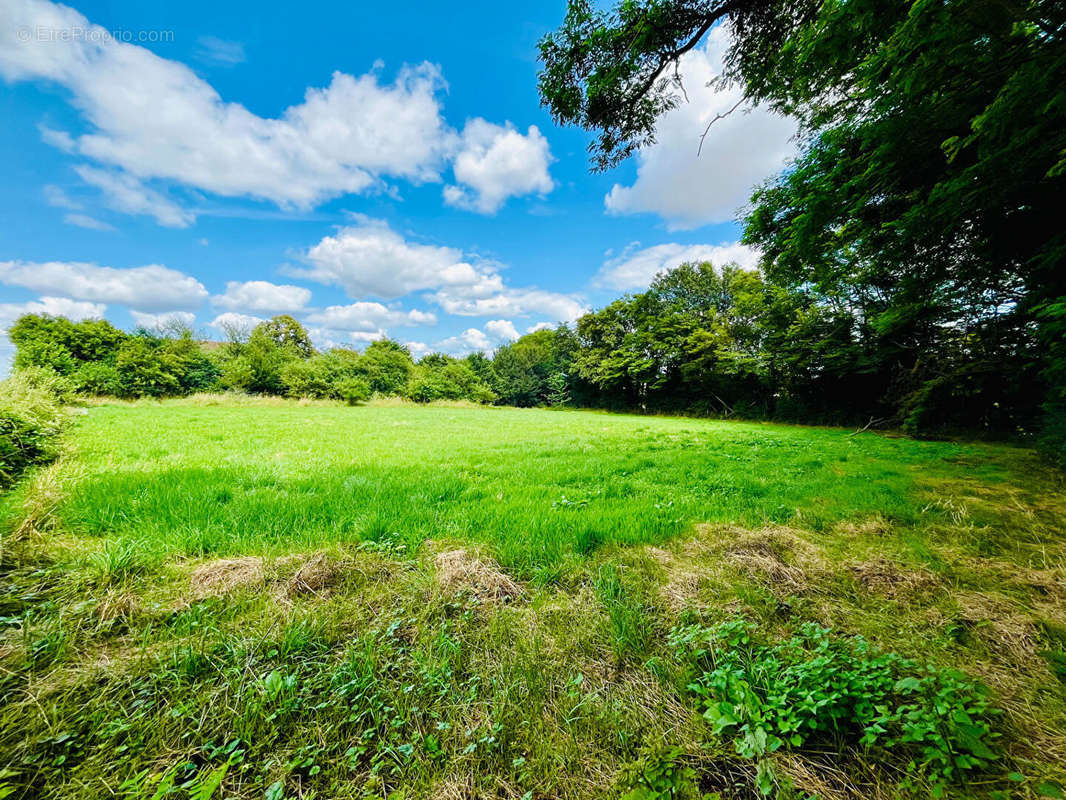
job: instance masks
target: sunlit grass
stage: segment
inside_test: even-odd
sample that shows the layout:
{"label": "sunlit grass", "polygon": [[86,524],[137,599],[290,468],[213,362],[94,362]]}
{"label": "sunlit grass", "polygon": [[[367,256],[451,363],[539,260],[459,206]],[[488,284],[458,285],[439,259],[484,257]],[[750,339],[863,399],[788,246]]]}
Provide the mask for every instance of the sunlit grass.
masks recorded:
{"label": "sunlit grass", "polygon": [[[950,798],[1039,797],[1043,787],[1066,785],[1066,702],[1060,665],[1066,662],[1066,508],[1061,477],[1022,448],[974,443],[926,442],[849,430],[561,411],[377,403],[361,407],[210,396],[179,401],[95,404],[77,418],[62,459],[0,499],[5,523],[0,565],[0,796],[78,798],[558,797],[579,800],[623,795],[634,774],[664,753],[676,753],[696,777],[686,791],[753,800],[760,766],[737,756],[734,740],[716,736],[693,698],[689,668],[671,643],[680,627],[745,621],[768,644],[783,642],[808,621],[830,628],[835,642],[862,635],[874,648],[942,669],[957,669],[990,687],[997,760],[946,789]],[[778,798],[929,797],[933,787],[906,765],[913,752],[856,747],[832,749],[824,742],[774,753],[765,760]]]}
{"label": "sunlit grass", "polygon": [[994,448],[887,438],[832,429],[539,410],[374,406],[231,405],[207,407],[173,401],[162,405],[93,407],[77,426],[75,458],[86,468],[58,512],[65,528],[77,534],[143,542],[148,549],[167,555],[266,553],[397,536],[413,547],[425,540],[444,537],[490,544],[506,566],[527,571],[608,544],[656,543],[672,537],[695,522],[794,523],[816,529],[841,519],[876,515],[909,524],[921,513],[915,498],[919,478],[971,474],[975,464],[994,480],[1004,467],[990,458]]}

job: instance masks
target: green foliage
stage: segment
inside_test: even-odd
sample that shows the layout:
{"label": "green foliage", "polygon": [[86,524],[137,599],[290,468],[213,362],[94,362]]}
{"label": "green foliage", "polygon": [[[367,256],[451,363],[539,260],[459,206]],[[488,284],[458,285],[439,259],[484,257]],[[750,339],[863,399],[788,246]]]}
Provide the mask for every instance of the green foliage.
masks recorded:
{"label": "green foliage", "polygon": [[321,384],[318,379],[311,379],[307,372],[291,365],[310,356],[313,351],[307,333],[297,321],[288,315],[280,315],[255,327],[246,341],[232,341],[223,348],[218,382],[223,388],[257,394],[284,394],[288,390],[282,374],[286,369],[295,370],[289,373],[296,387],[309,390]]}
{"label": "green foliage", "polygon": [[431,402],[435,400],[470,400],[476,402],[491,402],[495,397],[491,390],[483,384],[469,362],[440,354],[430,354],[423,358],[407,387],[407,397],[418,402]]}
{"label": "green foliage", "polygon": [[367,347],[360,361],[360,370],[368,382],[372,393],[388,396],[394,396],[404,394],[406,386],[414,371],[415,367],[407,348],[397,342],[387,339],[372,341]]}
{"label": "green foliage", "polygon": [[[770,385],[745,388],[735,401],[708,384],[702,400],[720,413],[751,403],[765,412],[816,420],[846,417],[893,421],[920,435],[959,428],[1032,435],[1044,404],[1044,450],[1061,459],[1065,424],[1054,307],[1066,296],[1066,238],[1058,209],[1066,184],[1066,6],[1046,0],[1006,4],[993,0],[868,0],[780,3],[691,0],[624,0],[607,9],[572,0],[560,28],[541,41],[540,97],[556,119],[597,134],[591,147],[595,168],[610,167],[653,141],[656,119],[685,98],[678,60],[722,20],[733,33],[716,88],[739,87],[747,104],[762,104],[799,120],[801,151],[795,162],[756,191],[745,216],[744,242],[760,249],[766,283],[790,296],[779,318],[774,299],[759,319],[769,357],[750,361],[713,323],[698,333],[649,311],[637,327],[629,323],[643,295],[611,305],[584,325],[595,349],[583,359],[584,374],[615,404],[642,408],[685,367],[724,376],[735,367]],[[688,337],[694,351],[674,362],[680,340]]]}
{"label": "green foliage", "polygon": [[336,390],[338,398],[345,401],[349,405],[354,405],[366,401],[371,395],[371,390],[369,382],[363,377],[355,376],[343,377],[336,385]]}
{"label": "green foliage", "polygon": [[123,393],[121,376],[115,364],[101,361],[83,363],[71,376],[71,380],[78,394],[93,396],[119,396]]}
{"label": "green foliage", "polygon": [[647,748],[638,760],[624,767],[619,780],[622,792],[620,800],[701,800],[704,796],[698,791],[696,770],[687,761],[685,753],[678,746]]}
{"label": "green foliage", "polygon": [[492,386],[502,403],[522,407],[549,405],[564,405],[571,401],[571,382],[569,375],[577,345],[573,332],[564,325],[554,330],[543,330],[528,334],[497,349],[492,362]]}
{"label": "green foliage", "polygon": [[813,623],[806,623],[786,642],[770,645],[757,642],[752,627],[740,620],[709,629],[691,625],[673,629],[669,638],[677,653],[694,671],[689,688],[700,700],[704,715],[716,734],[734,740],[737,755],[757,760],[780,749],[828,744],[838,749],[848,747],[892,754],[899,752],[908,760],[907,769],[927,777],[938,797],[949,782],[961,780],[968,772],[988,767],[998,755],[990,748],[995,737],[989,720],[997,713],[990,705],[985,690],[956,672],[924,667],[891,653],[879,654],[860,637],[838,638]]}
{"label": "green foliage", "polygon": [[37,367],[20,370],[0,383],[0,490],[8,489],[27,467],[49,461],[57,455],[57,441],[67,419],[62,403],[66,398],[70,389],[62,377],[44,368]]}
{"label": "green foliage", "polygon": [[16,369],[29,366],[41,366],[50,368],[61,374],[71,374],[81,363],[113,360],[116,350],[127,336],[106,321],[93,319],[73,322],[65,318],[46,315],[28,314],[19,318],[8,331],[8,335],[17,348],[15,363]]}
{"label": "green foliage", "polygon": [[279,349],[293,351],[299,358],[308,358],[313,354],[314,350],[309,334],[299,322],[290,315],[278,315],[265,322],[261,323],[253,331],[251,339],[261,337],[274,343]]}

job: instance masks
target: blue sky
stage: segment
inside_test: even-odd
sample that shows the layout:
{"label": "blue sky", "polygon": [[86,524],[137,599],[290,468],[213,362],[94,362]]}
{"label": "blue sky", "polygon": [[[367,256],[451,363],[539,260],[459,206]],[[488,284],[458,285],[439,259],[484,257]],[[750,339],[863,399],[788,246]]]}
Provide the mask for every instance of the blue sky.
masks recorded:
{"label": "blue sky", "polygon": [[177,317],[207,336],[220,336],[222,326],[290,312],[305,323],[320,346],[357,346],[383,334],[409,344],[414,352],[488,350],[539,325],[566,321],[625,292],[642,289],[657,271],[694,258],[754,264],[754,254],[739,245],[735,215],[755,183],[780,169],[792,151],[793,123],[757,109],[738,112],[714,125],[700,155],[696,147],[707,120],[735,103],[736,92],[713,92],[704,85],[714,76],[729,32],[717,28],[681,65],[689,101],[660,121],[657,145],[607,175],[589,173],[585,133],[556,126],[538,102],[536,41],[560,22],[566,4],[242,3],[83,2],[71,7],[40,0],[0,0],[0,144],[7,155],[0,164],[0,327],[28,311],[106,317],[123,328]]}

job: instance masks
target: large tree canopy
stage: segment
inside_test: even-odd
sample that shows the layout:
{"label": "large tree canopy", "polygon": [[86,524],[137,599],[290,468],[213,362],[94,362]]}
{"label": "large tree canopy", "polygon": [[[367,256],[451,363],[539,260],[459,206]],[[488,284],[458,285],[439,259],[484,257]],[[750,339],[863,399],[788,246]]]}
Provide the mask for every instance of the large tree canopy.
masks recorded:
{"label": "large tree canopy", "polygon": [[610,11],[595,11],[585,0],[572,0],[561,28],[541,41],[540,95],[557,120],[594,131],[593,166],[605,169],[653,140],[657,116],[684,99],[680,58],[716,24],[730,25],[734,37],[720,81],[740,85],[748,102],[766,104],[799,120],[803,147],[794,165],[756,190],[746,216],[745,241],[761,249],[763,274],[774,284],[810,294],[849,321],[848,357],[872,394],[856,402],[888,399],[897,416],[918,425],[939,423],[954,405],[960,422],[1008,429],[1028,424],[1044,382],[1062,374],[1047,354],[1060,352],[1061,328],[1050,323],[1066,294],[1066,232],[1060,207],[1066,184],[1066,4],[1044,0],[834,0],[699,2],[688,0],[624,0]]}

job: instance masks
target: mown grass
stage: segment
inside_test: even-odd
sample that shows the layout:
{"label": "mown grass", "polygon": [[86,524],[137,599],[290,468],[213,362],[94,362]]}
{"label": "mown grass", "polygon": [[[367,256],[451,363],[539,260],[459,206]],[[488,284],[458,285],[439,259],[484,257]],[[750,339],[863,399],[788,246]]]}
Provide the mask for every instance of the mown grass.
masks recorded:
{"label": "mown grass", "polygon": [[945,788],[954,796],[1055,796],[1066,760],[1066,655],[1066,512],[1061,479],[1021,448],[913,440],[840,430],[574,412],[397,405],[363,406],[220,400],[100,405],[79,416],[64,459],[7,494],[0,645],[0,783],[19,797],[442,797],[598,797],[624,794],[665,753],[692,772],[688,791],[756,798],[769,780],[777,797],[926,797],[934,787],[906,763],[914,755],[859,747],[845,735],[770,754],[758,766],[713,732],[688,688],[690,668],[668,644],[676,627],[748,621],[767,641],[782,641],[808,621],[939,668],[957,668],[990,688],[997,759]]}

